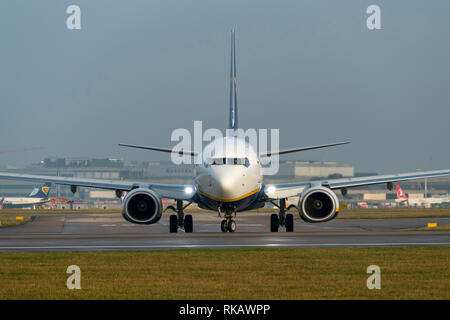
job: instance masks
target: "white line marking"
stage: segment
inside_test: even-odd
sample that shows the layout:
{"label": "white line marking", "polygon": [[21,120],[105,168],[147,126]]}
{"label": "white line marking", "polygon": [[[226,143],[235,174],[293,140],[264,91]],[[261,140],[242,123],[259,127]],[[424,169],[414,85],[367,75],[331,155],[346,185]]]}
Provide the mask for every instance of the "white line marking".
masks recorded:
{"label": "white line marking", "polygon": [[262,244],[243,244],[203,245],[115,245],[93,246],[9,246],[11,247],[6,246],[0,247],[0,250],[23,249],[132,249],[143,248],[141,249],[172,248],[226,248],[249,247],[343,247],[386,246],[418,246],[441,245],[450,245],[450,242],[404,242],[402,243],[351,243],[347,244],[343,243],[310,244],[304,244],[300,243],[296,244],[278,244],[274,243]]}

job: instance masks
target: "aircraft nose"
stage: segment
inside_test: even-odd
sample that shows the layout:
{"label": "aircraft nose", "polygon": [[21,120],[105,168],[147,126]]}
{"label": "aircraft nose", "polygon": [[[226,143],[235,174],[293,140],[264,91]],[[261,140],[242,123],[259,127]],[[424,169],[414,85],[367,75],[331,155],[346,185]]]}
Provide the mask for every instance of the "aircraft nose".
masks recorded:
{"label": "aircraft nose", "polygon": [[238,172],[234,172],[231,170],[227,170],[229,171],[225,171],[215,172],[214,179],[217,190],[221,198],[234,198],[239,188],[239,182],[242,175]]}
{"label": "aircraft nose", "polygon": [[235,180],[237,180],[229,176],[227,176],[217,181],[219,186],[223,193],[230,193],[235,187]]}

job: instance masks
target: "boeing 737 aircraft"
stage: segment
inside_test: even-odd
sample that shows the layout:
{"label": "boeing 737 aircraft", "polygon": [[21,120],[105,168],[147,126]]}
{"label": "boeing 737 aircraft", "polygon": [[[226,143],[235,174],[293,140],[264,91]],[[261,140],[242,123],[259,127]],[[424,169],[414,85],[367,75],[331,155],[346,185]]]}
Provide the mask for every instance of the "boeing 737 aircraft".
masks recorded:
{"label": "boeing 737 aircraft", "polygon": [[[206,146],[202,154],[202,163],[197,165],[196,176],[192,184],[186,185],[134,182],[128,181],[74,178],[20,174],[0,173],[0,179],[8,179],[28,181],[43,181],[59,184],[70,185],[72,192],[76,192],[77,186],[115,190],[118,197],[127,192],[123,200],[123,216],[127,221],[138,224],[156,224],[163,214],[162,198],[176,200],[176,214],[170,216],[170,232],[177,232],[178,228],[184,228],[185,232],[193,232],[192,215],[184,214],[184,210],[190,203],[196,203],[199,207],[217,212],[224,217],[220,227],[223,232],[233,232],[237,229],[234,217],[239,212],[263,207],[267,202],[271,202],[279,208],[279,213],[270,215],[270,231],[277,232],[281,226],[288,232],[292,232],[294,228],[293,214],[286,214],[286,198],[299,196],[297,208],[302,219],[310,223],[324,222],[335,218],[339,211],[339,202],[334,192],[339,189],[345,195],[348,188],[379,184],[386,184],[390,190],[393,182],[450,175],[450,169],[446,170],[350,178],[309,181],[268,185],[264,183],[260,158],[328,147],[348,143],[346,142],[274,151],[269,153],[258,154],[247,141],[233,134],[222,138],[216,139]],[[230,98],[229,121],[229,128],[233,133],[238,129],[235,36],[233,29],[231,45]],[[199,156],[193,151],[175,151],[169,148],[131,145],[122,146],[193,156]]]}
{"label": "boeing 737 aircraft", "polygon": [[49,196],[51,185],[50,183],[46,183],[40,187],[34,188],[28,197],[8,197],[0,198],[0,205],[4,208],[35,208],[40,206],[50,201],[51,200]]}

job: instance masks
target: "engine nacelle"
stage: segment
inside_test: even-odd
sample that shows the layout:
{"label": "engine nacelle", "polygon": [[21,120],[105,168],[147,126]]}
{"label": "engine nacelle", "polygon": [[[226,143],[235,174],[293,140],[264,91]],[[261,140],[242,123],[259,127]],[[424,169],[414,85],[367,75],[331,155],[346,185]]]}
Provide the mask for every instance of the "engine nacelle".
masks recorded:
{"label": "engine nacelle", "polygon": [[152,190],[144,188],[137,188],[128,193],[125,197],[123,201],[123,209],[122,214],[125,219],[130,222],[140,224],[153,224],[159,221],[161,217],[163,208],[162,204],[161,199],[157,193]]}
{"label": "engine nacelle", "polygon": [[302,219],[308,222],[323,222],[328,221],[335,218],[339,210],[339,202],[337,197],[332,190],[324,187],[314,187],[305,190],[299,200],[298,206],[300,213]]}

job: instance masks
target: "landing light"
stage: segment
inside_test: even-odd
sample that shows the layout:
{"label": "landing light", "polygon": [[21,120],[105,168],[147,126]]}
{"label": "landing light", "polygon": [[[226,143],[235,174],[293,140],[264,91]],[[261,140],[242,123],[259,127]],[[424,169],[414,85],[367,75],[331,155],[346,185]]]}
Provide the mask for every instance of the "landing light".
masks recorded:
{"label": "landing light", "polygon": [[193,192],[193,188],[191,187],[186,187],[184,190],[186,194],[192,194]]}
{"label": "landing light", "polygon": [[276,188],[273,186],[268,186],[267,190],[268,194],[269,192],[270,194],[275,192]]}

